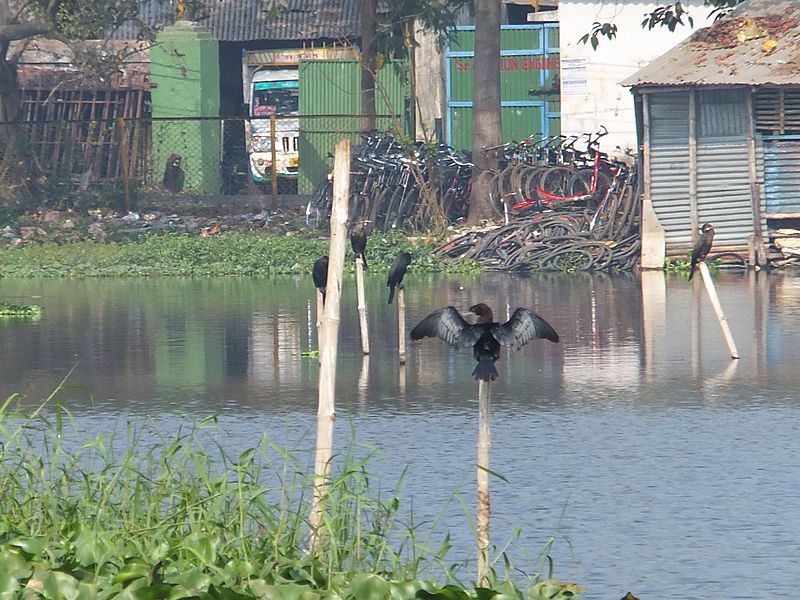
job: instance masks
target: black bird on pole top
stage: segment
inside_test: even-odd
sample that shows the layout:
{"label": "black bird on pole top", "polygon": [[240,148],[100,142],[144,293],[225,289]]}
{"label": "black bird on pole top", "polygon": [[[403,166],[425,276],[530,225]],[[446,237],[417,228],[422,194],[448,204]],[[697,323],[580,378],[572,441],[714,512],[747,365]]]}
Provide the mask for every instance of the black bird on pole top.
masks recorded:
{"label": "black bird on pole top", "polygon": [[703,261],[711,249],[715,232],[714,226],[710,223],[705,223],[701,229],[701,234],[691,253],[691,265],[688,280],[691,281],[697,265],[699,262]]}
{"label": "black bird on pole top", "polygon": [[537,314],[522,307],[518,307],[507,322],[501,324],[493,321],[493,311],[483,302],[470,307],[469,311],[477,316],[477,323],[469,324],[454,307],[448,306],[432,313],[415,326],[411,333],[411,338],[417,340],[427,337],[439,337],[450,345],[458,348],[472,343],[474,357],[477,363],[473,373],[475,380],[492,381],[499,375],[494,365],[500,354],[500,349],[503,344],[509,345],[513,349],[518,349],[535,338],[544,339],[557,343],[560,337],[551,326]]}
{"label": "black bird on pole top", "polygon": [[401,252],[395,259],[389,271],[388,276],[387,285],[390,289],[388,299],[388,304],[392,304],[396,287],[402,288],[402,281],[406,272],[407,268],[411,262],[412,258],[408,252]]}
{"label": "black bird on pole top", "polygon": [[312,276],[315,287],[320,290],[324,304],[325,300],[329,259],[328,255],[323,255],[314,262],[312,269]]}
{"label": "black bird on pole top", "polygon": [[350,231],[350,240],[352,248],[357,258],[360,256],[362,260],[364,271],[368,270],[365,252],[368,235],[366,229],[366,225],[370,222],[366,220],[358,220],[352,227]]}

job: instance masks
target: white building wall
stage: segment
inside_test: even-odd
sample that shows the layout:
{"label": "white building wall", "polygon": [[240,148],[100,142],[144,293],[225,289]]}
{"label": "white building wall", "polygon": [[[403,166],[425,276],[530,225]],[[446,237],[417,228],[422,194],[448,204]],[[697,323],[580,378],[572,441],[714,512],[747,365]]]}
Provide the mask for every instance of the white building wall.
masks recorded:
{"label": "white building wall", "polygon": [[[694,20],[694,28],[679,27],[673,32],[661,27],[651,30],[643,29],[641,25],[646,13],[652,12],[659,2],[645,3],[620,0],[613,2],[572,2],[561,0],[558,9],[558,18],[560,26],[561,78],[561,131],[567,135],[595,131],[604,124],[610,133],[602,139],[601,148],[605,151],[613,151],[616,146],[636,150],[637,141],[633,97],[629,88],[621,87],[619,83],[690,35],[693,31],[711,24],[710,8],[703,6],[702,0],[688,0],[682,3]],[[613,22],[618,26],[617,37],[611,40],[602,36],[597,50],[593,50],[590,42],[586,44],[580,43],[580,37],[591,31],[593,22]]]}

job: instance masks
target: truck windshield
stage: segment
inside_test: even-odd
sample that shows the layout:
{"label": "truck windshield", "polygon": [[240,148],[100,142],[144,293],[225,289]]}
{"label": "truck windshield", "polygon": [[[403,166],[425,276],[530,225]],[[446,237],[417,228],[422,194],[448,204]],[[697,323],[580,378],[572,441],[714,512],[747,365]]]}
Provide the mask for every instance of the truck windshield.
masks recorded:
{"label": "truck windshield", "polygon": [[258,82],[254,84],[252,110],[253,116],[288,115],[298,114],[298,92],[299,82],[295,80],[289,81]]}

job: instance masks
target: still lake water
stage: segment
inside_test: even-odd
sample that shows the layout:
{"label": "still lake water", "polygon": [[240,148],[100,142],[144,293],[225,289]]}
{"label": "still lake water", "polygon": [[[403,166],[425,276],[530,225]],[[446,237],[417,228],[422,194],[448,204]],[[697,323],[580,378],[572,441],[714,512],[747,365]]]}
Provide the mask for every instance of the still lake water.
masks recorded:
{"label": "still lake water", "polygon": [[[433,309],[448,304],[464,309],[476,301],[487,301],[503,319],[519,304],[535,309],[560,332],[561,344],[537,341],[514,353],[503,353],[493,391],[491,468],[509,481],[492,480],[492,542],[501,547],[519,526],[523,534],[507,551],[516,567],[533,573],[549,536],[559,537],[553,550],[557,578],[588,585],[588,599],[619,599],[629,589],[644,600],[711,597],[728,598],[793,597],[800,585],[800,281],[794,274],[722,273],[715,280],[742,360],[731,361],[701,283],[651,272],[646,275],[544,275],[521,279],[493,273],[474,278],[408,275],[406,297],[409,327]],[[133,421],[168,432],[212,414],[219,415],[220,438],[232,453],[256,444],[263,431],[284,442],[312,465],[318,365],[298,353],[316,345],[313,312],[314,290],[309,277],[88,280],[2,280],[0,301],[42,304],[46,310],[40,322],[0,322],[0,399],[18,391],[30,405],[47,396],[76,364],[66,395],[80,428],[89,439]],[[383,274],[368,277],[371,355],[361,358],[352,278],[345,280],[337,381],[337,448],[342,448],[354,436],[382,452],[369,466],[386,489],[391,488],[405,467],[410,467],[400,495],[418,521],[430,522],[443,510],[435,535],[450,531],[457,544],[451,559],[471,558],[474,553],[469,519],[453,494],[473,508],[477,412],[470,350],[452,351],[441,341],[409,342],[407,366],[402,370],[397,362],[396,319],[386,304]]]}

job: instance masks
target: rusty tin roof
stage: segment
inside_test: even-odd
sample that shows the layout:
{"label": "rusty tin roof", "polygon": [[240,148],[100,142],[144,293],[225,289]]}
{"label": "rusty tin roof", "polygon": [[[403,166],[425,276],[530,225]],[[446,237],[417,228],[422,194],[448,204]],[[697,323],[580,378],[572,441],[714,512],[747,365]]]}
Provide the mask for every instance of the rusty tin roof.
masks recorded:
{"label": "rusty tin roof", "polygon": [[622,86],[739,85],[800,85],[800,4],[785,0],[751,0],[742,4],[730,15],[711,26],[698,30],[686,40],[621,82]]}
{"label": "rusty tin roof", "polygon": [[[227,42],[243,42],[259,40],[272,40],[277,41],[350,38],[359,35],[361,0],[289,0],[287,8],[274,18],[269,18],[265,12],[263,0],[208,0],[207,5],[207,14],[196,21],[208,28],[214,39]],[[140,19],[151,24],[160,23],[168,26],[175,22],[176,10],[171,2],[151,1],[142,3]],[[131,24],[125,24],[113,37],[124,39],[135,38],[136,28]]]}

